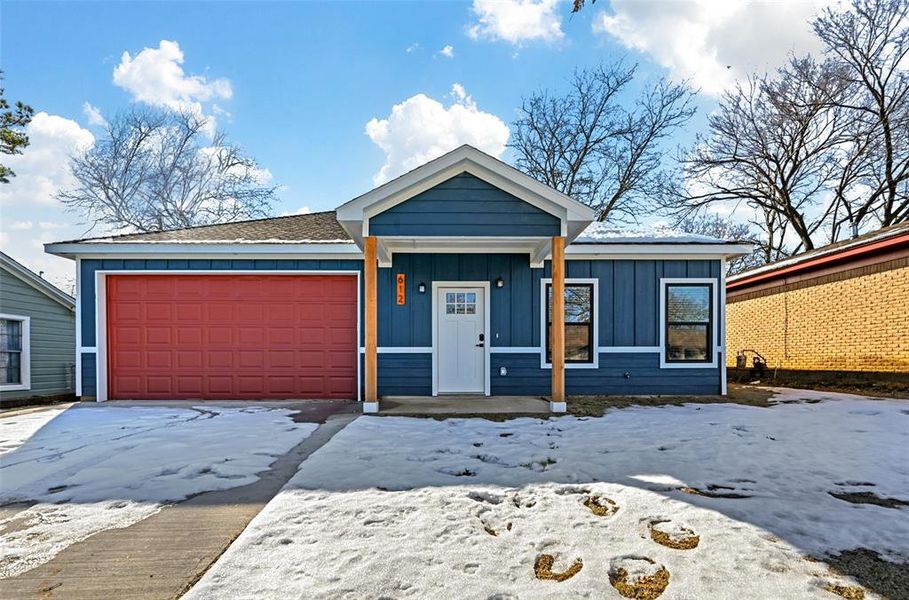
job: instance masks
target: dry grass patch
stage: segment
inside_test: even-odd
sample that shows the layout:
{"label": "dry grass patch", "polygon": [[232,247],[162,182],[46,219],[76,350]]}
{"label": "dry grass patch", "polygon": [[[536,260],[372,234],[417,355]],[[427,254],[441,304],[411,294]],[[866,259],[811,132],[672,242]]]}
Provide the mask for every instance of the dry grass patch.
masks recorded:
{"label": "dry grass patch", "polygon": [[651,521],[649,528],[650,530],[650,536],[653,541],[668,548],[679,550],[686,550],[695,548],[698,546],[700,538],[691,529],[684,527],[675,527],[676,531],[668,532],[664,531],[659,528],[661,524],[669,523],[671,521],[665,520]]}
{"label": "dry grass patch", "polygon": [[840,596],[848,600],[864,600],[865,594],[863,588],[856,586],[847,586],[827,583],[824,587],[825,590],[829,592]]}
{"label": "dry grass patch", "polygon": [[584,506],[591,510],[594,515],[602,517],[614,515],[618,510],[620,508],[616,502],[604,496],[593,495],[588,497],[583,501]]}
{"label": "dry grass patch", "polygon": [[698,403],[702,404],[723,403],[731,403],[763,407],[771,407],[770,399],[775,395],[772,391],[751,386],[737,385],[730,385],[727,396],[712,395],[700,396],[570,396],[567,401],[567,413],[577,416],[601,416],[609,409],[619,409],[634,406],[665,406]]}
{"label": "dry grass patch", "polygon": [[559,572],[552,571],[555,559],[552,555],[546,554],[542,554],[536,558],[534,566],[534,572],[537,579],[544,580],[552,580],[558,582],[562,582],[576,575],[583,567],[583,561],[579,558],[574,561],[566,570]]}
{"label": "dry grass patch", "polygon": [[[697,495],[705,497],[714,498],[737,499],[750,498],[750,495],[733,492],[718,492],[710,489],[706,490],[702,490],[698,488],[684,486],[677,489],[685,494]],[[715,489],[735,489],[724,486],[709,486]]]}

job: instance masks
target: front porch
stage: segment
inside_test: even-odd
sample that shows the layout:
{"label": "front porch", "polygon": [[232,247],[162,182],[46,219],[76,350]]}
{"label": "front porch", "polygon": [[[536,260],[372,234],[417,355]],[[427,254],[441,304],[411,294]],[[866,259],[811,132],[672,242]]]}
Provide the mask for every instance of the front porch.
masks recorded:
{"label": "front porch", "polygon": [[520,415],[539,415],[551,413],[550,404],[546,399],[535,396],[500,396],[468,395],[440,395],[438,396],[395,396],[383,397],[378,403],[378,413],[382,415],[397,415],[401,416],[420,415],[472,415],[495,414]]}

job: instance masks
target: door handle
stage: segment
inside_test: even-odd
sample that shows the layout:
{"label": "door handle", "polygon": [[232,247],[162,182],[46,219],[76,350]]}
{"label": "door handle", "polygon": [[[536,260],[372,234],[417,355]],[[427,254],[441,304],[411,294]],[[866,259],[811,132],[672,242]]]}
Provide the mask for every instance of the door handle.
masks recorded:
{"label": "door handle", "polygon": [[485,345],[485,334],[480,332],[479,337],[479,343],[476,344],[476,347],[484,347]]}

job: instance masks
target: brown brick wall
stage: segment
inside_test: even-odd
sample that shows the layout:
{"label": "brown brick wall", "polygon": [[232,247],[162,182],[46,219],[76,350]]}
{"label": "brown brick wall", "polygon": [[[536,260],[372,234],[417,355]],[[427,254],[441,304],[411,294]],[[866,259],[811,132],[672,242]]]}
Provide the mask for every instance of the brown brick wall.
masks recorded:
{"label": "brown brick wall", "polygon": [[744,349],[755,350],[763,355],[771,368],[813,370],[909,373],[909,268],[903,260],[869,268],[856,269],[831,276],[751,293],[731,294],[727,301],[727,353],[729,366],[734,366],[737,351]]}

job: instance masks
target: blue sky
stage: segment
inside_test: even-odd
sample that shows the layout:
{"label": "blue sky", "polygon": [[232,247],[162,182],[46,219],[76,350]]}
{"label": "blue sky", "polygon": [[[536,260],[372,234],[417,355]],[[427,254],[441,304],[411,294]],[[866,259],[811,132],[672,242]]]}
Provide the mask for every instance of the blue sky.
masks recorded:
{"label": "blue sky", "polygon": [[685,2],[640,2],[600,0],[572,17],[567,2],[556,0],[476,0],[472,2],[153,2],[4,2],[0,14],[1,54],[8,98],[28,101],[42,117],[32,124],[32,148],[9,162],[20,176],[0,191],[0,245],[10,254],[64,286],[73,264],[41,253],[42,242],[79,236],[86,230],[78,215],[65,213],[52,196],[69,182],[64,157],[90,145],[101,130],[94,122],[134,103],[198,106],[250,154],[281,188],[274,213],[327,210],[453,145],[468,141],[511,160],[504,144],[522,97],[542,87],[560,90],[572,69],[623,58],[641,63],[636,87],[659,75],[689,80],[703,91],[698,97],[699,113],[674,142],[685,145],[703,125],[721,90],[743,72],[775,65],[789,50],[813,49],[806,21],[817,8],[816,3],[731,3],[712,0]]}

